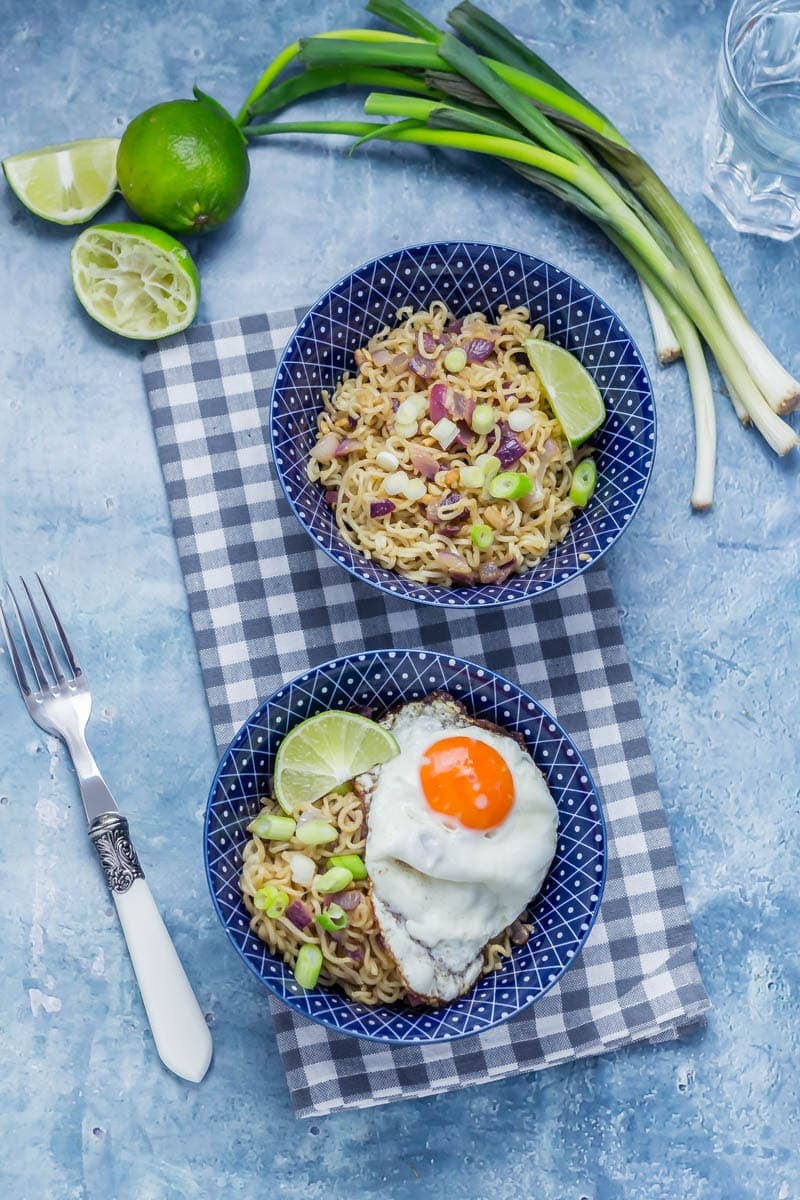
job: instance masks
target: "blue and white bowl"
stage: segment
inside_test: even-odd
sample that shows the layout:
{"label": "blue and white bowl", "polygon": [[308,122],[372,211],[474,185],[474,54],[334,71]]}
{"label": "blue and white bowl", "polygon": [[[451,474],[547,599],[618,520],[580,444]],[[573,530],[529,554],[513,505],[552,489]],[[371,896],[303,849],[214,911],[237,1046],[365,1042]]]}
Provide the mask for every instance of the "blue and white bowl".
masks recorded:
{"label": "blue and white bowl", "polygon": [[[531,1006],[558,981],[574,960],[588,936],[600,905],[606,869],[606,839],[601,805],[593,780],[574,744],[549,713],[515,684],[479,665],[439,653],[404,650],[376,650],[331,661],[286,684],[255,711],[238,732],[222,758],[210,790],[204,834],[206,872],[216,911],[238,955],[265,986],[295,1011],[340,1033],[391,1043],[443,1041],[486,1030]],[[540,894],[529,909],[534,927],[529,942],[517,947],[499,970],[479,980],[466,996],[436,1010],[400,1006],[369,1007],[352,1001],[339,991],[321,986],[305,991],[295,981],[291,969],[249,930],[249,916],[238,889],[242,850],[249,837],[246,827],[260,809],[259,798],[270,793],[275,754],[284,735],[297,723],[325,709],[357,709],[379,718],[388,710],[437,690],[447,691],[463,703],[470,714],[522,735],[534,760],[545,775],[559,812],[559,833],[556,856]]]}
{"label": "blue and white bowl", "polygon": [[[288,501],[304,527],[322,550],[354,576],[389,594],[427,604],[466,608],[511,604],[535,597],[560,586],[586,569],[614,544],[639,508],[651,474],[656,435],[655,411],[648,373],[638,348],[615,312],[585,284],[559,268],[523,252],[481,243],[446,242],[401,249],[365,264],[340,280],[313,305],[288,343],[277,370],[271,403],[271,440],[277,472]],[[321,390],[333,390],[345,371],[355,369],[354,351],[385,325],[396,325],[396,311],[404,305],[425,308],[436,298],[445,301],[457,317],[479,309],[492,316],[500,304],[528,306],[533,323],[543,323],[549,339],[573,352],[593,376],[605,400],[608,418],[593,439],[599,484],[588,506],[574,518],[567,537],[533,568],[501,585],[478,585],[452,588],[416,583],[379,566],[349,546],[340,535],[321,486],[307,481],[306,468],[309,454],[317,439],[316,419],[322,405]]]}

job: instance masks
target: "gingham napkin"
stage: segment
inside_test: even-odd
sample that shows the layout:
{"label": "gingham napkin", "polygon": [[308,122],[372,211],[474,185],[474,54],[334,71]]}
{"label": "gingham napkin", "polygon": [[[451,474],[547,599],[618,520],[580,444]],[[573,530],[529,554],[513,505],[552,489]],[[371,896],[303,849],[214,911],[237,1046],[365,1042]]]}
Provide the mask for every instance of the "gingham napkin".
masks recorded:
{"label": "gingham napkin", "polygon": [[332,1033],[271,1000],[274,1026],[295,1110],[300,1117],[435,1093],[602,1052],[636,1041],[665,1041],[700,1021],[709,1004],[694,958],[695,944],[625,651],[613,596],[602,565],[539,601],[486,612],[444,611],[389,598],[353,579],[316,549],[284,501],[271,464],[267,431],[270,388],[279,353],[304,311],[300,309],[199,326],[163,344],[144,359],[144,375],[217,743],[222,750],[245,717],[286,679],[334,656],[389,645],[445,650],[510,675],[554,712],[585,756],[603,793],[610,861],[599,917],[579,958],[559,982],[531,1011],[480,1035],[432,1046],[387,1046]]}

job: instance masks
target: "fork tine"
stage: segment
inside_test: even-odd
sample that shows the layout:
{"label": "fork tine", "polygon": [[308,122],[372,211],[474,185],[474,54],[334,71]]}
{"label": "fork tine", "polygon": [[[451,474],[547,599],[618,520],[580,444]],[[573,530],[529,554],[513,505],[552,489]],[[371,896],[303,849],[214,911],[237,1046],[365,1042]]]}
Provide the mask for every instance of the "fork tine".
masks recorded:
{"label": "fork tine", "polygon": [[66,680],[46,629],[29,588],[23,576],[19,578],[25,592],[42,640],[51,668],[59,685]]}
{"label": "fork tine", "polygon": [[28,684],[22,663],[8,625],[2,600],[0,598],[0,623],[15,675],[24,697],[31,695],[31,690]]}
{"label": "fork tine", "polygon": [[30,636],[15,595],[10,585],[7,583],[7,589],[12,601],[17,620],[28,654],[39,689],[43,691],[50,687],[41,665],[36,649]]}
{"label": "fork tine", "polygon": [[36,572],[36,577],[59,635],[66,658],[75,678],[82,674],[82,669],[75,656],[62,624],[40,575]]}

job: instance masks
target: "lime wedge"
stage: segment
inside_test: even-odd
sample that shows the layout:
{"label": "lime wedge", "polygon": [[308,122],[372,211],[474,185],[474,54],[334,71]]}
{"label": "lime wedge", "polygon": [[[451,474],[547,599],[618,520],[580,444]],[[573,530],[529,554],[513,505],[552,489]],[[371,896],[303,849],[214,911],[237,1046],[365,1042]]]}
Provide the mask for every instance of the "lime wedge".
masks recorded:
{"label": "lime wedge", "polygon": [[87,139],[48,147],[5,158],[2,165],[8,184],[23,204],[36,215],[62,225],[79,224],[92,218],[110,199],[117,185],[116,162],[120,139],[112,138]]}
{"label": "lime wedge", "polygon": [[72,282],[78,298],[90,316],[111,331],[130,338],[147,339],[164,337],[185,329],[196,316],[200,291],[199,275],[189,252],[172,236],[154,227],[132,223],[94,225],[81,233],[73,245],[71,253]]}
{"label": "lime wedge", "polygon": [[284,811],[291,814],[300,803],[314,801],[359,774],[389,760],[399,753],[399,746],[393,735],[381,725],[355,713],[328,711],[308,719],[295,726],[280,744],[276,759],[274,781],[275,797]]}
{"label": "lime wedge", "polygon": [[571,446],[576,447],[584,443],[602,423],[606,415],[603,399],[593,379],[576,357],[566,350],[548,341],[532,338],[526,340],[525,345],[529,360],[538,377],[546,397]]}

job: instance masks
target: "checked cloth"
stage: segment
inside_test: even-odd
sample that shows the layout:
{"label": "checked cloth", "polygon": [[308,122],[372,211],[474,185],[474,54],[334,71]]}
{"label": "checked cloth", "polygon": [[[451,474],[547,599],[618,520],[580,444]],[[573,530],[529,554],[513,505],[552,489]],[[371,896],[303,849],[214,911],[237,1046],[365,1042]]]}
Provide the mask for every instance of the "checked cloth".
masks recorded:
{"label": "checked cloth", "polygon": [[143,361],[144,376],[216,741],[221,751],[250,712],[286,680],[332,657],[388,645],[439,650],[479,662],[514,679],[550,709],[574,739],[599,785],[607,824],[609,865],[599,916],[579,959],[534,1008],[487,1032],[435,1045],[394,1047],[333,1033],[270,999],[277,1040],[296,1114],[306,1116],[441,1092],[600,1053],[634,1042],[667,1040],[700,1023],[709,1003],[696,965],[695,944],[608,578],[601,564],[539,601],[491,611],[441,610],[387,597],[354,578],[317,550],[286,504],[272,466],[268,440],[268,404],[277,359],[304,310],[298,309],[198,326],[157,346]]}

